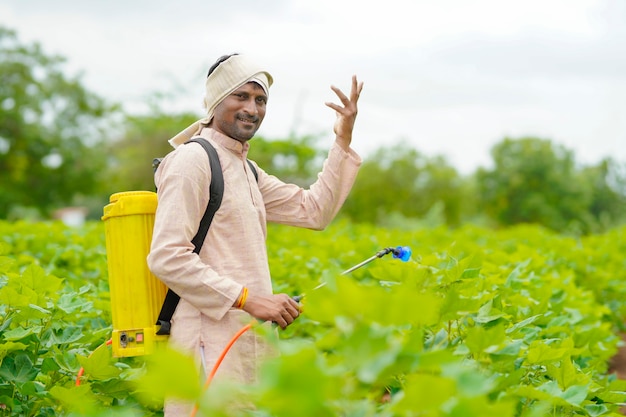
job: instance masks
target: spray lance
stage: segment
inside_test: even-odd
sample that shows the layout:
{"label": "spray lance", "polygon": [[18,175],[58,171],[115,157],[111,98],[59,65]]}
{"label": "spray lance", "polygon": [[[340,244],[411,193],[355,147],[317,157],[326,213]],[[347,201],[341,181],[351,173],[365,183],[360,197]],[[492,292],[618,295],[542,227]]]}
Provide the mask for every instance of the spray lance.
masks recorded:
{"label": "spray lance", "polygon": [[[406,262],[410,259],[412,252],[410,248],[406,246],[397,246],[396,248],[388,247],[379,251],[373,256],[357,264],[341,273],[341,275],[346,275],[357,269],[369,263],[390,253],[394,259],[399,259],[404,262]],[[220,355],[213,368],[206,380],[204,387],[205,391],[208,388],[213,378],[226,355],[232,346],[237,340],[242,335],[251,328],[257,321],[253,321],[242,328],[234,335]],[[292,297],[294,301],[299,302],[306,296],[304,294]],[[198,404],[196,404],[190,417],[195,417],[198,410]],[[324,282],[312,289],[316,290],[326,285],[326,282]]]}
{"label": "spray lance", "polygon": [[[379,251],[373,256],[350,268],[342,272],[341,275],[346,275],[377,259],[382,257],[392,252],[392,257],[395,259],[399,259],[404,262],[407,262],[410,258],[412,253],[410,248],[407,246],[398,246],[394,248],[390,247],[383,249]],[[300,295],[292,297],[296,302],[300,302],[304,298],[305,294]],[[316,290],[325,286],[327,282],[324,282],[312,289]]]}

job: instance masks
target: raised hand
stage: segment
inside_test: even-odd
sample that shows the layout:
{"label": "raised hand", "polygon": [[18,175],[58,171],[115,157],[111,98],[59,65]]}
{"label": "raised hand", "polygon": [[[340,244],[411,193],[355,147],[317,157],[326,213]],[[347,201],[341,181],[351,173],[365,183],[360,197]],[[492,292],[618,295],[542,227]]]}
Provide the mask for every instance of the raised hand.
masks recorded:
{"label": "raised hand", "polygon": [[334,127],[334,132],[336,136],[336,141],[344,150],[348,150],[350,146],[352,138],[352,133],[356,117],[358,112],[357,103],[363,87],[363,82],[357,82],[357,77],[353,74],[350,96],[349,98],[338,88],[334,86],[331,87],[341,101],[342,105],[329,102],[324,103],[329,107],[336,111],[337,117]]}

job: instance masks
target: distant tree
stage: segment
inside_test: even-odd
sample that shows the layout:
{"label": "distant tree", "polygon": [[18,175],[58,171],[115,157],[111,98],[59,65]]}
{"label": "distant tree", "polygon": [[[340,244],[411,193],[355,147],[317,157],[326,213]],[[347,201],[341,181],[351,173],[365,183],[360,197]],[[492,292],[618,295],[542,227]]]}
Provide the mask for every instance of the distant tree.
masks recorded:
{"label": "distant tree", "polygon": [[595,165],[584,167],[581,171],[581,175],[585,182],[587,187],[591,190],[591,199],[589,207],[590,214],[595,221],[597,226],[594,231],[601,231],[626,221],[626,165],[621,165],[611,158],[606,158]]}
{"label": "distant tree", "polygon": [[481,205],[484,211],[503,225],[511,225],[521,223],[539,223],[557,231],[578,230],[584,233],[589,232],[593,222],[589,209],[593,197],[591,189],[581,173],[577,170],[573,152],[553,143],[549,140],[528,137],[519,139],[506,138],[495,146],[491,152],[494,162],[494,170],[478,169],[477,176]]}
{"label": "distant tree", "polygon": [[124,128],[121,137],[109,143],[108,148],[108,163],[106,181],[101,187],[104,194],[110,194],[122,191],[136,191],[141,190],[154,191],[155,187],[152,165],[153,159],[163,157],[173,150],[168,140],[199,118],[198,116],[190,113],[167,114],[162,111],[157,101],[153,101],[148,114],[127,116],[122,124]]}
{"label": "distant tree", "polygon": [[402,144],[379,149],[364,161],[350,195],[341,212],[356,221],[374,223],[384,223],[387,216],[399,215],[405,218],[416,219],[422,218],[434,208],[440,206],[446,223],[453,226],[460,222],[463,208],[463,182],[455,169],[450,166],[442,156],[428,157]]}
{"label": "distant tree", "polygon": [[297,184],[306,188],[315,181],[316,175],[320,170],[327,151],[316,146],[317,136],[302,136],[282,139],[268,139],[261,137],[255,137],[250,142],[250,149],[248,157],[258,163],[260,167],[268,173],[277,177],[284,181]]}
{"label": "distant tree", "polygon": [[78,197],[91,194],[97,185],[106,160],[101,144],[109,121],[115,112],[115,108],[106,104],[103,99],[85,89],[78,78],[66,77],[62,71],[63,58],[45,54],[37,43],[30,45],[20,44],[14,31],[0,27],[0,127],[0,218],[7,218],[15,207],[33,207],[43,214],[55,208],[70,204]]}

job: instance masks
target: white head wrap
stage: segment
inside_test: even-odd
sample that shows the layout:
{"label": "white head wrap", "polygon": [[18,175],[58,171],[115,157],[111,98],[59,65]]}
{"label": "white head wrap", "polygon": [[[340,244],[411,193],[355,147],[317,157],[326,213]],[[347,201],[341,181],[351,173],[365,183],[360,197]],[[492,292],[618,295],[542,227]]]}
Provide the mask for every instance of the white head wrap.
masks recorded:
{"label": "white head wrap", "polygon": [[207,115],[202,119],[198,120],[168,141],[174,148],[186,142],[199,133],[203,125],[209,124],[214,115],[214,111],[218,104],[227,96],[248,82],[257,82],[264,90],[267,96],[269,92],[269,88],[273,82],[272,76],[265,70],[241,55],[233,55],[218,65],[206,80],[206,90],[204,100],[204,105],[207,111]]}

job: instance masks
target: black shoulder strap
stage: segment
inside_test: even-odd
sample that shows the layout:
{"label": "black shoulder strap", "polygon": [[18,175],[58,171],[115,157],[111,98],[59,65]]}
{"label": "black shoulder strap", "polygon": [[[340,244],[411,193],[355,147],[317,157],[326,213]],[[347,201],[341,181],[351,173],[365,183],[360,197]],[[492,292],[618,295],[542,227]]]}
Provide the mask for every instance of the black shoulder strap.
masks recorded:
{"label": "black shoulder strap", "polygon": [[258,173],[256,169],[250,160],[247,160],[247,162],[254,175],[257,182],[258,184]]}
{"label": "black shoulder strap", "polygon": [[223,199],[224,185],[223,174],[219,158],[215,149],[208,141],[202,138],[194,138],[185,143],[195,142],[200,144],[205,150],[209,158],[211,173],[210,196],[208,204],[202,219],[197,233],[192,240],[194,247],[194,253],[199,254],[210,225],[216,212],[219,208]]}
{"label": "black shoulder strap", "polygon": [[[223,195],[224,187],[223,174],[217,153],[215,149],[206,139],[199,138],[193,138],[185,143],[195,142],[200,144],[205,150],[209,159],[211,171],[210,195],[209,202],[200,223],[198,231],[192,240],[194,247],[194,253],[199,254],[211,223],[216,212],[220,207]],[[171,320],[180,298],[174,291],[168,289],[166,296],[164,301],[156,324],[160,326],[157,335],[170,335]],[[256,177],[257,175],[256,170],[254,170]]]}

